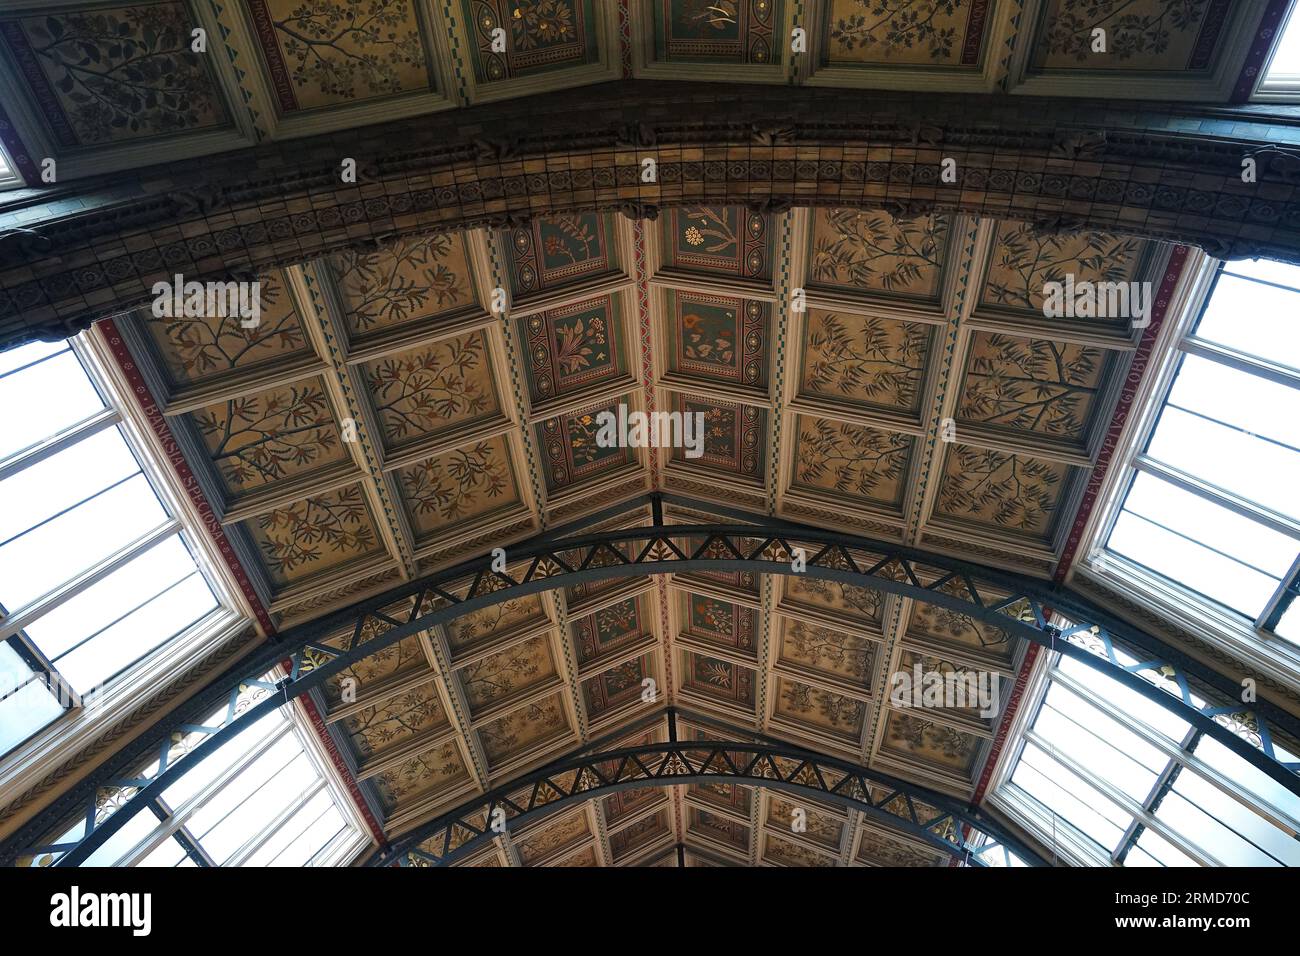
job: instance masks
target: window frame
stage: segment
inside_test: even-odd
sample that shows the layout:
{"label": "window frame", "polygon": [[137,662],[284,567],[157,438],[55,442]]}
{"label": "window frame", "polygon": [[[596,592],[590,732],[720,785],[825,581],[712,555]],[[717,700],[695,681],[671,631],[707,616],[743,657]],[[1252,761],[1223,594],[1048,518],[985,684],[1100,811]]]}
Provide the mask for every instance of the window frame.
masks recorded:
{"label": "window frame", "polygon": [[1300,29],[1300,0],[1295,0],[1279,23],[1275,40],[1262,67],[1259,71],[1250,102],[1280,105],[1291,105],[1300,104],[1300,74],[1287,74],[1285,80],[1269,82],[1269,75],[1281,42],[1288,29],[1294,25],[1296,29]]}
{"label": "window frame", "polygon": [[[1078,554],[1066,582],[1105,601],[1119,599],[1151,611],[1157,626],[1188,633],[1219,648],[1258,672],[1300,691],[1300,645],[1264,627],[1288,590],[1300,590],[1300,521],[1281,516],[1149,458],[1146,451],[1185,355],[1232,360],[1223,364],[1300,389],[1300,374],[1191,336],[1206,308],[1225,263],[1190,248],[1180,278],[1170,299],[1166,319],[1153,346],[1149,368],[1134,395],[1129,420],[1117,444],[1097,498],[1097,504],[1084,529]],[[1297,557],[1261,613],[1253,621],[1198,592],[1106,547],[1136,474],[1144,472],[1172,482],[1179,487],[1279,531],[1297,542]]]}
{"label": "window frame", "polygon": [[69,338],[68,345],[106,406],[101,412],[7,459],[0,475],[14,473],[52,455],[103,429],[117,427],[168,518],[161,524],[54,591],[29,604],[19,615],[0,615],[0,641],[15,638],[38,663],[49,663],[21,629],[154,545],[179,533],[217,601],[217,607],[104,682],[88,707],[74,692],[63,698],[64,712],[0,756],[0,789],[23,794],[74,755],[97,744],[106,726],[155,710],[159,705],[159,689],[253,644],[258,634],[253,613],[168,459],[166,450],[144,415],[99,326]]}
{"label": "window frame", "polygon": [[[1225,865],[1156,815],[1156,806],[1166,794],[1170,771],[1178,768],[1173,777],[1186,770],[1283,832],[1300,832],[1300,815],[1294,817],[1236,782],[1195,755],[1194,748],[1205,735],[1194,726],[1178,741],[1150,728],[1073,675],[1060,670],[1061,654],[1052,651],[1041,656],[1026,686],[1025,705],[1017,714],[1007,737],[1015,743],[1004,752],[988,792],[987,802],[1026,830],[1049,851],[1049,856],[1075,866],[1121,866],[1141,835],[1137,828],[1149,829],[1202,867]],[[1033,729],[1054,683],[1122,725],[1165,758],[1165,768],[1142,801],[1135,800],[1084,767],[1053,752],[1053,745]],[[1109,851],[1012,780],[1027,744],[1034,744],[1091,787],[1096,788],[1132,817],[1117,847]]]}

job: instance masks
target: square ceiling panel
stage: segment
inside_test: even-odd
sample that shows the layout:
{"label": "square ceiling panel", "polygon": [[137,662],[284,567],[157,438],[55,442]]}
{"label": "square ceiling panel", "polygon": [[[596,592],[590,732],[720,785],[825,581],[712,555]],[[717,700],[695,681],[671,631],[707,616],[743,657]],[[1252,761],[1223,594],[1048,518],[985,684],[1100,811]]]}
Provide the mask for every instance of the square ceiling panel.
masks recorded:
{"label": "square ceiling panel", "polygon": [[703,205],[670,208],[659,220],[659,274],[665,277],[676,275],[723,281],[723,285],[739,288],[749,287],[757,291],[771,291],[773,282],[774,222],[772,218],[736,206]]}
{"label": "square ceiling panel", "polygon": [[514,710],[500,717],[478,726],[476,731],[491,772],[495,774],[510,765],[525,762],[544,752],[557,742],[571,740],[574,732],[562,690],[552,695]]}
{"label": "square ceiling panel", "polygon": [[455,674],[473,720],[481,719],[560,681],[556,666],[550,634],[541,634],[467,664]]}
{"label": "square ceiling panel", "polygon": [[696,643],[753,660],[757,659],[757,637],[759,612],[751,607],[722,600],[708,595],[675,589],[679,626],[678,641],[685,643]]}
{"label": "square ceiling panel", "polygon": [[1149,281],[1156,244],[1133,238],[1093,232],[1069,234],[1039,234],[1027,223],[999,222],[984,274],[975,316],[1004,320],[1009,328],[1037,329],[1049,336],[1068,329],[1127,341],[1131,336],[1130,317],[1079,314],[1086,310],[1074,309],[1072,314],[1049,317],[1044,314],[1044,304],[1051,289],[1048,283],[1059,283],[1063,308],[1067,277],[1077,291],[1084,283]]}
{"label": "square ceiling panel", "polygon": [[885,710],[884,730],[878,750],[880,755],[904,759],[907,763],[920,764],[923,768],[954,774],[968,783],[972,780],[984,749],[985,739],[934,719],[928,710],[902,711],[890,707]]}
{"label": "square ceiling panel", "polygon": [[277,107],[281,114],[383,99],[434,89],[435,81],[425,43],[416,0],[379,0],[366,6],[331,3],[302,4],[299,0],[246,0],[261,66],[277,96]]}
{"label": "square ceiling panel", "polygon": [[779,605],[780,609],[788,609],[801,616],[815,619],[821,617],[833,626],[838,623],[856,627],[864,626],[877,633],[881,632],[883,619],[884,595],[881,591],[798,575],[782,577],[783,592]]}
{"label": "square ceiling panel", "polygon": [[628,303],[624,293],[614,293],[557,306],[519,320],[525,355],[525,369],[532,412],[537,414],[592,397],[620,384],[626,387],[635,386],[636,380],[631,373],[630,344],[633,340],[627,325]]}
{"label": "square ceiling panel", "polygon": [[[599,442],[601,428],[600,413],[605,412],[618,418],[620,401],[594,405],[545,420],[536,426],[537,435],[544,454],[543,464],[548,493],[591,483],[633,465],[636,461],[635,449],[614,444],[606,446]],[[624,397],[621,403],[629,408],[635,408],[630,395]]]}
{"label": "square ceiling panel", "polygon": [[[477,83],[486,84],[597,62],[599,58],[599,30],[595,0],[462,0],[461,11],[471,34],[470,56]],[[504,41],[504,53],[494,49],[494,39]],[[496,29],[504,32],[494,36]]]}
{"label": "square ceiling panel", "polygon": [[822,681],[836,682],[861,691],[871,691],[884,636],[877,636],[874,640],[862,635],[782,616],[780,620],[780,635],[776,658],[778,667],[798,673],[805,672]]}
{"label": "square ceiling panel", "polygon": [[350,568],[368,565],[387,555],[363,486],[358,483],[315,494],[278,507],[239,524],[251,537],[269,581],[277,591],[292,585],[305,584],[326,575],[336,575]]}
{"label": "square ceiling panel", "polygon": [[853,751],[859,751],[870,708],[865,701],[783,675],[777,675],[773,688],[773,719],[836,741],[843,748]]}
{"label": "square ceiling panel", "polygon": [[662,63],[753,64],[763,65],[782,61],[785,46],[782,30],[784,24],[785,0],[724,0],[718,3],[707,0],[655,0],[648,4],[651,10],[655,60]]}
{"label": "square ceiling panel", "polygon": [[[1034,73],[1081,70],[1135,73],[1206,71],[1213,66],[1216,52],[1230,22],[1233,3],[1229,0],[1196,0],[1171,4],[1166,0],[1097,0],[1083,5],[1065,0],[1045,0],[1032,43],[1031,61]],[[1095,30],[1104,30],[1104,48],[1098,44]]]}
{"label": "square ceiling panel", "polygon": [[865,865],[883,867],[935,867],[947,865],[950,858],[946,853],[900,837],[863,823],[860,827],[856,860]]}
{"label": "square ceiling panel", "polygon": [[540,298],[575,291],[623,277],[617,219],[611,214],[577,212],[535,218],[529,225],[498,233],[498,241],[506,260],[512,303],[516,310]]}
{"label": "square ceiling panel", "polygon": [[938,215],[899,219],[885,212],[819,208],[810,211],[812,222],[809,238],[807,275],[803,286],[811,296],[851,304],[869,296],[878,306],[893,303],[938,312],[946,269],[951,256],[949,247],[953,232],[951,219]]}
{"label": "square ceiling panel", "polygon": [[471,780],[464,758],[457,743],[449,740],[423,752],[410,757],[370,779],[379,795],[381,805],[388,816],[422,803],[443,801],[462,791]]}
{"label": "square ceiling panel", "polygon": [[1006,540],[1010,538],[1052,549],[1063,522],[1069,520],[1068,507],[1080,477],[1080,470],[1058,462],[948,441],[944,448],[940,485],[931,510],[931,523]]}
{"label": "square ceiling panel", "polygon": [[458,663],[470,656],[518,635],[546,628],[552,622],[540,595],[526,595],[456,617],[444,627],[453,663]]}
{"label": "square ceiling panel", "polygon": [[[913,601],[910,606],[909,617],[904,627],[905,640],[911,645],[931,650],[939,654],[952,654],[963,660],[976,660],[1005,669],[1012,667],[1013,658],[1020,642],[1003,629],[960,612],[934,603]],[[982,585],[979,590],[979,599],[987,604],[994,605],[1005,601],[1011,596]],[[969,591],[956,580],[940,586],[938,590],[965,600],[971,600]],[[1009,620],[1014,619],[1023,601],[1006,608]]]}
{"label": "square ceiling panel", "polygon": [[724,811],[748,817],[754,793],[751,787],[719,782],[708,782],[689,785],[687,792],[695,799]]}
{"label": "square ceiling panel", "polygon": [[338,427],[338,415],[329,399],[323,379],[318,376],[241,395],[211,404],[182,417],[182,421],[198,436],[212,472],[224,492],[226,506],[255,492],[318,480],[324,475],[340,475],[356,468]]}
{"label": "square ceiling panel", "polygon": [[668,788],[650,785],[618,791],[603,798],[602,805],[607,825],[613,825],[638,814],[648,808],[666,800],[669,792]]}
{"label": "square ceiling panel", "polygon": [[103,3],[49,17],[49,4],[32,4],[28,10],[7,10],[0,18],[0,35],[30,99],[42,105],[39,114],[53,143],[65,150],[144,142],[161,137],[229,128],[232,122],[210,57],[191,50],[191,31],[200,24],[186,2]]}
{"label": "square ceiling panel", "polygon": [[364,771],[369,764],[387,757],[394,752],[407,749],[417,740],[446,732],[451,726],[435,683],[431,681],[401,691],[397,695],[364,707],[342,718],[339,723],[349,742],[359,765]]}
{"label": "square ceiling panel", "polygon": [[492,338],[484,328],[422,344],[360,364],[359,370],[383,446],[386,460],[406,460],[424,450],[447,445],[463,435],[508,422],[503,412],[492,361]]}
{"label": "square ceiling panel", "polygon": [[838,858],[785,838],[765,833],[763,840],[762,858],[767,862],[788,867],[834,867],[838,865]]}
{"label": "square ceiling panel", "polygon": [[982,331],[971,333],[956,412],[958,435],[987,435],[994,440],[1015,441],[1028,448],[1053,446],[1087,455],[1110,421],[1112,390],[1119,365],[1118,354],[1093,346],[1045,339],[1029,339]]}
{"label": "square ceiling panel", "polygon": [[567,814],[543,820],[520,835],[513,843],[524,865],[534,865],[544,860],[558,857],[591,837],[588,816],[584,807]]}
{"label": "square ceiling panel", "polygon": [[575,650],[579,666],[584,669],[589,665],[616,654],[641,642],[653,633],[653,615],[647,616],[643,597],[633,596],[611,603],[571,622]]}
{"label": "square ceiling panel", "polygon": [[352,351],[377,343],[386,343],[416,329],[425,334],[484,312],[470,264],[471,255],[466,234],[437,234],[399,239],[368,251],[350,249],[329,258],[329,274],[337,288],[344,326]]}
{"label": "square ceiling panel", "polygon": [[662,809],[621,828],[609,836],[609,845],[616,863],[623,863],[639,852],[661,841],[671,838],[673,832],[667,811]]}
{"label": "square ceiling panel", "polygon": [[813,804],[805,800],[784,795],[776,791],[768,791],[766,825],[774,831],[786,830],[797,835],[798,839],[816,844],[827,852],[838,855],[842,841],[846,821],[842,814]]}
{"label": "square ceiling panel", "polygon": [[820,404],[848,414],[920,425],[929,361],[935,334],[933,325],[853,312],[810,307],[802,324],[796,403]]}
{"label": "square ceiling panel", "polygon": [[583,681],[581,685],[582,700],[588,717],[593,723],[607,720],[639,705],[648,710],[659,702],[658,688],[661,683],[655,655],[651,653],[618,664]]}
{"label": "square ceiling panel", "polygon": [[321,363],[306,336],[301,313],[283,270],[258,275],[260,312],[258,324],[246,328],[237,316],[157,317],[149,309],[134,313],[138,321],[130,324],[143,328],[148,337],[147,350],[156,360],[168,396],[237,386],[271,370],[278,376]]}
{"label": "square ceiling panel", "polygon": [[686,829],[688,836],[696,838],[707,844],[712,844],[734,853],[747,856],[751,831],[747,825],[731,818],[690,805],[687,809]]}
{"label": "square ceiling panel", "polygon": [[796,439],[791,444],[791,467],[787,488],[792,493],[834,506],[850,505],[865,513],[891,518],[902,518],[914,462],[917,440],[914,436],[867,426],[797,414],[793,419]]}
{"label": "square ceiling panel", "polygon": [[680,654],[679,678],[681,690],[704,703],[739,711],[749,720],[753,720],[755,704],[755,670],[707,655],[683,650]]}
{"label": "square ceiling panel", "polygon": [[665,318],[665,381],[721,389],[741,397],[768,398],[770,325],[773,306],[764,301],[682,290],[669,290],[662,292],[663,314]]}
{"label": "square ceiling panel", "polygon": [[698,446],[702,454],[691,458],[686,447],[673,447],[669,459],[685,472],[715,473],[761,488],[766,472],[766,442],[768,410],[755,406],[709,399],[673,392],[671,396],[671,410],[683,416],[693,416],[693,421],[702,423],[703,437]]}
{"label": "square ceiling panel", "polygon": [[823,18],[820,67],[915,68],[978,72],[986,51],[986,37],[994,22],[989,12],[994,0],[977,0],[931,3],[918,6],[911,3],[882,3],[877,0],[830,0],[828,14]]}
{"label": "square ceiling panel", "polygon": [[436,539],[445,539],[448,533],[512,513],[523,507],[515,466],[515,454],[510,436],[499,435],[467,444],[436,456],[396,469],[394,476],[417,549],[433,545]]}

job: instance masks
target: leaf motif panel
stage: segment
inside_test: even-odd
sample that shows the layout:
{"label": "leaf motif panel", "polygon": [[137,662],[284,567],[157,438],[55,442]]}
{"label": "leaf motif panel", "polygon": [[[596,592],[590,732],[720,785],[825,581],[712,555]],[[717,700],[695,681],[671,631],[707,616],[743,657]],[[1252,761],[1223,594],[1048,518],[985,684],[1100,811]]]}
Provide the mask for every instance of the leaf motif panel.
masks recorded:
{"label": "leaf motif panel", "polygon": [[544,634],[466,665],[457,675],[472,715],[476,716],[485,709],[503,704],[520,697],[555,678],[557,673],[548,638]]}
{"label": "leaf motif panel", "polygon": [[[607,413],[617,418],[620,402],[599,405],[547,419],[536,426],[539,442],[545,450],[543,462],[548,491],[555,491],[593,478],[598,475],[632,463],[635,459],[634,449],[613,444],[605,446],[600,443],[601,413]],[[629,405],[624,399],[620,404]]]}
{"label": "leaf motif panel", "polygon": [[747,852],[750,833],[750,828],[726,816],[689,806],[687,818],[687,831],[722,844],[740,852]]}
{"label": "leaf motif panel", "polygon": [[863,828],[860,835],[857,856],[859,862],[877,866],[892,867],[933,867],[945,865],[949,858],[947,854],[889,837],[875,830]]}
{"label": "leaf motif panel", "polygon": [[869,708],[865,702],[851,698],[784,676],[778,676],[775,687],[776,703],[774,715],[840,739],[855,747],[860,739]]}
{"label": "leaf motif panel", "polygon": [[210,461],[228,491],[239,492],[277,483],[295,476],[351,460],[343,441],[323,382],[319,377],[252,393],[210,405],[189,416],[205,445]]}
{"label": "leaf motif panel", "polygon": [[462,446],[445,453],[399,469],[394,473],[413,532],[421,540],[457,529],[490,515],[501,513],[521,503],[509,445],[505,437],[497,436]]}
{"label": "leaf motif panel", "polygon": [[33,99],[43,105],[43,120],[57,142],[64,147],[93,147],[230,126],[229,116],[206,55],[191,50],[192,30],[198,25],[184,2],[143,2],[127,5],[68,10],[13,12],[0,19],[0,35]]}
{"label": "leaf motif panel", "polygon": [[151,341],[167,376],[174,386],[199,385],[221,380],[235,373],[303,359],[313,354],[295,304],[288,291],[285,274],[278,270],[258,276],[260,317],[257,325],[245,328],[237,316],[157,317],[148,309],[135,313]]}
{"label": "leaf motif panel", "polygon": [[642,682],[654,679],[651,655],[644,655],[633,660],[617,665],[582,683],[583,700],[589,717],[595,720],[635,702],[640,701],[644,692],[651,686]]}
{"label": "leaf motif panel", "polygon": [[635,642],[647,633],[647,624],[643,622],[640,599],[633,597],[606,606],[573,622],[574,645],[579,663],[584,665],[603,656],[614,652]]}
{"label": "leaf motif panel", "polygon": [[801,415],[796,418],[797,435],[790,489],[809,491],[833,501],[848,499],[864,506],[901,514],[916,440],[908,435],[850,423],[833,421]]}
{"label": "leaf motif panel", "polygon": [[833,867],[838,865],[838,859],[799,844],[769,834],[765,840],[764,857],[769,860],[790,867]]}
{"label": "leaf motif panel", "polygon": [[477,732],[489,763],[493,768],[532,748],[570,734],[570,725],[562,700],[562,693],[557,693],[478,727]]}
{"label": "leaf motif panel", "polygon": [[756,613],[752,608],[724,601],[705,595],[689,593],[683,595],[685,634],[732,650],[750,654],[754,654],[757,632]]}
{"label": "leaf motif panel", "polygon": [[330,257],[329,266],[339,288],[346,328],[354,340],[389,330],[404,329],[428,319],[449,318],[481,310],[471,270],[467,241],[463,234],[440,234],[398,239],[377,249],[349,250]]}
{"label": "leaf motif panel", "polygon": [[838,404],[856,409],[906,413],[910,418],[919,416],[925,379],[934,333],[930,325],[809,307],[801,353],[800,394],[813,400]]}
{"label": "leaf motif panel", "polygon": [[945,725],[921,715],[890,710],[886,719],[882,749],[906,755],[940,768],[970,776],[980,752],[981,738]]}
{"label": "leaf motif panel", "polygon": [[[1212,68],[1234,6],[1229,0],[1094,0],[1086,4],[1049,0],[1031,54],[1034,67],[1043,70],[1153,71],[1157,72],[1204,71]],[[1105,30],[1106,52],[1094,51],[1094,30]]]}
{"label": "leaf motif panel", "polygon": [[1093,426],[1093,414],[1109,363],[1107,353],[1095,347],[1042,339],[1025,339],[980,331],[972,336],[958,409],[959,419],[1011,432],[1048,436],[1082,446]]}
{"label": "leaf motif panel", "polygon": [[314,0],[309,4],[298,0],[246,0],[263,66],[270,78],[282,114],[391,97],[404,93],[430,90],[432,82],[414,0]]}
{"label": "leaf motif panel", "polygon": [[361,367],[361,374],[387,448],[394,450],[404,449],[427,439],[434,439],[500,416],[502,411],[491,363],[488,338],[484,331],[478,330],[419,346],[366,363]]}
{"label": "leaf motif panel", "polygon": [[374,704],[344,718],[342,724],[360,758],[364,760],[380,756],[418,737],[448,726],[449,722],[438,696],[435,685],[431,682],[403,692],[387,700]]}
{"label": "leaf motif panel", "polygon": [[611,214],[591,213],[568,213],[537,217],[528,226],[497,234],[507,260],[511,290],[517,298],[525,299],[538,294],[553,291],[618,272],[619,268],[615,223]]}
{"label": "leaf motif panel", "polygon": [[454,742],[449,742],[406,759],[396,766],[376,775],[371,780],[379,796],[381,804],[387,812],[410,805],[443,791],[448,791],[463,784],[470,778],[459,748]]}
{"label": "leaf motif panel", "polygon": [[457,617],[446,626],[448,644],[454,656],[504,637],[508,634],[549,619],[538,595],[528,595],[510,600]]}
{"label": "leaf motif panel", "polygon": [[296,583],[361,560],[384,554],[385,550],[360,484],[352,484],[342,488],[314,495],[274,509],[244,523],[260,553],[272,582],[280,586]]}
{"label": "leaf motif panel", "polygon": [[752,710],[755,700],[754,671],[731,662],[720,660],[704,654],[683,651],[684,665],[683,686],[701,695]]}
{"label": "leaf motif panel", "polygon": [[862,636],[785,617],[782,621],[778,658],[781,663],[803,668],[864,688],[869,688],[874,672],[879,644]]}
{"label": "leaf motif panel", "polygon": [[991,0],[832,0],[824,26],[823,65],[899,65],[974,69],[980,66],[986,31],[991,22],[990,12]]}
{"label": "leaf motif panel", "polygon": [[768,379],[768,346],[771,306],[761,301],[675,290],[667,294],[668,312],[671,317],[672,348],[670,354],[670,371],[708,381],[739,385],[762,391],[765,398]]}
{"label": "leaf motif panel", "polygon": [[536,405],[614,380],[628,374],[627,346],[623,336],[623,295],[618,294],[569,304],[528,317],[520,323],[527,349],[526,372],[531,400]]}
{"label": "leaf motif panel", "polygon": [[786,576],[784,580],[783,605],[822,611],[871,625],[878,630],[883,617],[884,593],[877,590],[802,576]]}
{"label": "leaf motif panel", "polygon": [[[812,808],[805,802],[795,802],[774,792],[769,798],[767,824],[774,829],[792,829],[792,825],[799,823],[805,828],[799,833],[803,838],[819,844],[831,851],[838,853],[844,829],[843,821],[826,811]],[[801,815],[796,814],[796,810],[802,811]]]}
{"label": "leaf motif panel", "polygon": [[809,289],[855,294],[872,293],[884,296],[938,303],[951,225],[947,217],[935,215],[902,220],[882,211],[817,208],[812,214],[807,285]]}
{"label": "leaf motif panel", "polygon": [[1074,477],[1069,466],[1055,462],[952,442],[948,443],[937,499],[933,507],[933,515],[986,529],[1005,537],[1008,533],[1047,545],[1059,520],[1059,506]]}

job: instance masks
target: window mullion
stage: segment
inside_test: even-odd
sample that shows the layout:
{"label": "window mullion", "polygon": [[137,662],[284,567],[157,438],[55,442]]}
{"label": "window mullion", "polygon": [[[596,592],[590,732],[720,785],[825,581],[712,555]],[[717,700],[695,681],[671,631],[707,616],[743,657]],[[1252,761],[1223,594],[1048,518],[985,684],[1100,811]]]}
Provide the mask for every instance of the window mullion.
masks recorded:
{"label": "window mullion", "polygon": [[1275,630],[1282,617],[1300,592],[1300,553],[1295,560],[1264,608],[1255,624],[1257,630],[1271,632]]}
{"label": "window mullion", "polygon": [[125,565],[138,556],[181,530],[180,522],[174,518],[169,518],[120,550],[53,591],[49,592],[20,611],[0,621],[0,641],[22,630],[45,614],[83,592]]}
{"label": "window mullion", "polygon": [[1181,350],[1259,378],[1265,379],[1290,388],[1300,389],[1300,373],[1237,350],[1198,338],[1191,334],[1178,345]]}
{"label": "window mullion", "polygon": [[1180,488],[1265,526],[1278,533],[1300,541],[1300,522],[1244,499],[1228,491],[1203,481],[1179,469],[1159,461],[1144,453],[1136,457],[1133,464],[1135,469],[1166,481]]}
{"label": "window mullion", "polygon": [[250,857],[260,849],[262,845],[312,799],[325,788],[325,781],[317,777],[309,788],[302,793],[297,800],[292,802],[259,831],[248,838],[229,858],[226,865],[231,867],[240,866]]}
{"label": "window mullion", "polygon": [[15,453],[8,458],[0,461],[0,481],[39,463],[92,435],[121,422],[123,416],[111,406],[34,446]]}
{"label": "window mullion", "polygon": [[1119,808],[1159,834],[1186,854],[1205,866],[1222,866],[1222,863],[1188,841],[1145,810],[1143,806],[1116,787],[1096,776],[1068,756],[1060,752],[1058,747],[1031,727],[1025,734],[1025,738],[1039,747],[1043,752],[1115,803]]}

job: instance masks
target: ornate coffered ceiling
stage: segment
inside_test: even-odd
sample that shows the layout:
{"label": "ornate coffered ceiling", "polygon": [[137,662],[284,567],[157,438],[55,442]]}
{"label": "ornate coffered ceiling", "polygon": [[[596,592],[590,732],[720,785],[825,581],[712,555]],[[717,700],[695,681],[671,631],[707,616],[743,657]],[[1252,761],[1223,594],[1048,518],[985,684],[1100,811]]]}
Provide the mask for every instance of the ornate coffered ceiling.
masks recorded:
{"label": "ornate coffered ceiling", "polygon": [[[527,228],[393,243],[364,256],[308,263],[264,278],[271,302],[260,324],[131,314],[105,330],[125,343],[251,582],[248,595],[286,627],[498,546],[508,564],[511,544],[584,518],[600,529],[650,522],[649,508],[609,520],[599,515],[650,490],[676,494],[665,521],[708,524],[712,508],[735,509],[922,547],[1044,577],[1055,568],[1141,331],[1094,320],[1045,320],[1039,287],[1056,276],[1161,280],[1169,249],[1093,234],[1044,241],[1013,224],[802,208],[776,215],[702,204],[648,223],[611,215],[540,219]],[[390,836],[669,704],[971,799],[998,728],[974,709],[910,711],[889,703],[889,675],[898,670],[990,670],[1008,695],[1027,649],[1002,632],[936,606],[816,579],[700,571],[674,577],[614,579],[520,598],[398,642],[330,683],[319,707],[362,797]],[[644,862],[681,843],[709,860],[802,865],[869,863],[932,855],[835,807],[815,812],[803,833],[774,825],[789,797],[687,787],[613,795],[497,842],[496,862]],[[621,406],[703,415],[703,454],[689,458],[682,448],[601,447],[595,415]],[[509,308],[490,312],[495,290],[504,290]]]}

